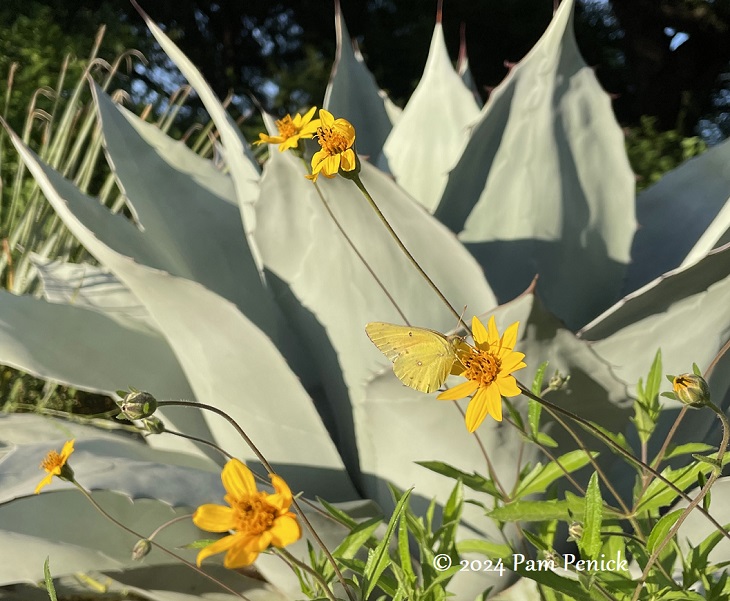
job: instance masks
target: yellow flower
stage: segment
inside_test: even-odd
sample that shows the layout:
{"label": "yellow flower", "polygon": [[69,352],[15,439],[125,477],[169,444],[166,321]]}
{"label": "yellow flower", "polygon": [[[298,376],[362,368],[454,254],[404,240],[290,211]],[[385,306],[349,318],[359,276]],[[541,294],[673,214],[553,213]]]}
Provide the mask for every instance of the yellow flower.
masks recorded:
{"label": "yellow flower", "polygon": [[259,554],[270,546],[283,547],[297,541],[301,536],[301,530],[295,516],[289,509],[292,502],[292,492],[281,477],[270,474],[275,493],[271,494],[257,491],[252,472],[240,460],[232,459],[223,468],[222,481],[227,493],[225,500],[230,507],[212,504],[201,505],[193,515],[193,523],[203,530],[211,532],[233,532],[227,536],[201,550],[196,558],[198,566],[209,556],[226,551],[224,566],[231,569],[247,566],[253,563]]}
{"label": "yellow flower", "polygon": [[456,386],[440,394],[437,398],[441,400],[458,400],[474,394],[468,406],[466,414],[466,425],[469,432],[474,432],[489,414],[497,421],[502,421],[501,396],[511,397],[519,395],[520,391],[514,378],[511,373],[525,367],[524,354],[513,350],[516,343],[519,321],[511,324],[500,338],[493,315],[488,322],[488,330],[475,316],[472,321],[472,329],[476,347],[461,345],[457,352],[460,361],[454,364],[455,374],[466,377],[469,381]]}
{"label": "yellow flower", "polygon": [[298,112],[293,118],[288,114],[283,118],[275,122],[279,131],[280,136],[269,136],[263,133],[259,133],[259,140],[253,143],[256,144],[268,143],[271,144],[279,144],[279,151],[282,152],[288,149],[297,147],[300,139],[305,138],[311,138],[315,133],[320,124],[319,120],[311,121],[317,107],[313,107],[302,117]]}
{"label": "yellow flower", "polygon": [[312,174],[306,177],[315,182],[320,173],[329,178],[334,177],[341,170],[347,172],[353,171],[357,165],[357,158],[352,147],[355,140],[355,128],[346,120],[341,118],[335,119],[333,115],[324,109],[319,109],[320,123],[316,133],[316,137],[322,149],[312,156]]}
{"label": "yellow flower", "polygon": [[50,451],[39,466],[47,472],[47,474],[34,490],[37,495],[42,489],[52,481],[53,476],[57,476],[63,480],[73,480],[73,470],[66,464],[69,457],[74,451],[74,440],[70,440],[65,443],[60,454],[54,450]]}

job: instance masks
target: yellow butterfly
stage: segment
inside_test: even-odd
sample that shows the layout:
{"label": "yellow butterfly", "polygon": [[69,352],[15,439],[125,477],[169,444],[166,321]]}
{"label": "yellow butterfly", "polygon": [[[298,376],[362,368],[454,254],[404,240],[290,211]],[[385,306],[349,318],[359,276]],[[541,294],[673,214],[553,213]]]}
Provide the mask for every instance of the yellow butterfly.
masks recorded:
{"label": "yellow butterfly", "polygon": [[455,345],[462,339],[456,336],[447,336],[429,329],[378,322],[370,322],[365,328],[367,334],[376,347],[392,361],[395,375],[407,386],[425,393],[433,392],[441,387],[450,373],[454,362],[458,360]]}

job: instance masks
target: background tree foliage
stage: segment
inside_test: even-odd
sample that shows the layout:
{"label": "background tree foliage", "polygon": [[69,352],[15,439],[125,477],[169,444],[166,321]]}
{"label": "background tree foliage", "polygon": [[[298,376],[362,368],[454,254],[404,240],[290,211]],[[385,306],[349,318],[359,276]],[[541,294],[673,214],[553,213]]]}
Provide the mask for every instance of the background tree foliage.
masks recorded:
{"label": "background tree foliage", "polygon": [[[581,0],[576,15],[577,38],[587,63],[593,65],[605,89],[614,96],[618,121],[642,135],[641,116],[655,117],[652,127],[658,132],[674,131],[679,140],[699,133],[712,143],[730,135],[730,0]],[[281,114],[321,100],[334,56],[333,2],[320,0],[159,0],[141,3],[200,68],[221,98],[232,92],[240,111],[251,107],[249,97],[255,97],[267,110]],[[126,0],[66,3],[59,0],[5,1],[0,9],[0,78],[14,61],[18,63],[15,100],[9,114],[23,111],[34,88],[51,84],[67,51],[85,57],[97,26],[106,23],[108,30],[102,51],[112,55],[131,47],[142,49],[151,63],[146,70],[137,65],[132,88],[136,102],[155,102],[183,83],[162,54],[155,49],[131,3]],[[447,0],[443,12],[444,32],[454,59],[458,52],[460,26],[464,24],[471,71],[484,100],[506,74],[510,63],[520,60],[540,36],[550,20],[554,7],[553,0],[512,0],[506,3],[483,0]],[[406,102],[422,71],[436,14],[436,3],[419,0],[341,0],[345,18],[379,84],[401,105]]]}

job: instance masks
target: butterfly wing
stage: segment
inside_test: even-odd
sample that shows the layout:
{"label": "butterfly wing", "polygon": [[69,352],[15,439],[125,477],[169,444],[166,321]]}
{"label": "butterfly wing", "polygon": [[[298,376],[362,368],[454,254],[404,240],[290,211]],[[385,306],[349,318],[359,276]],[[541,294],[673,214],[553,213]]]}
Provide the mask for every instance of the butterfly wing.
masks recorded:
{"label": "butterfly wing", "polygon": [[376,322],[366,325],[366,332],[376,347],[392,361],[395,375],[406,385],[422,392],[429,393],[439,389],[448,376],[456,357],[454,346],[448,338],[434,330]]}

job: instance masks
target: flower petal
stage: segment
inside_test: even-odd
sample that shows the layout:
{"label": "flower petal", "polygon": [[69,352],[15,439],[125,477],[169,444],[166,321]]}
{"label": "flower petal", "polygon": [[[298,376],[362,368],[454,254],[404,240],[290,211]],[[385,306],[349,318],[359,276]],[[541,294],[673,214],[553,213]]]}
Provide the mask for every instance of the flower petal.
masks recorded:
{"label": "flower petal", "polygon": [[240,534],[231,538],[237,539],[230,548],[224,559],[224,566],[229,569],[245,567],[254,563],[262,549],[259,549],[259,541],[260,537],[252,537]]}
{"label": "flower petal", "polygon": [[48,473],[40,482],[37,486],[35,490],[35,494],[39,494],[42,488],[46,486],[51,483],[53,477],[53,473]]}
{"label": "flower petal", "polygon": [[504,375],[506,376],[498,377],[495,383],[501,396],[512,397],[520,395],[521,391],[517,385],[514,377],[510,375]]}
{"label": "flower petal", "polygon": [[291,505],[292,501],[292,494],[290,489],[284,480],[280,477],[274,474],[270,475],[275,494],[267,495],[266,501],[280,511],[286,513]]}
{"label": "flower petal", "polygon": [[351,171],[355,169],[357,160],[354,151],[350,148],[341,154],[341,169],[344,171]]}
{"label": "flower petal", "polygon": [[502,420],[502,398],[499,390],[497,386],[490,386],[487,390],[487,398],[488,412],[496,421],[501,422]]}
{"label": "flower petal", "polygon": [[475,316],[473,316],[472,321],[472,331],[475,343],[478,344],[482,344],[488,342],[488,333],[486,329],[480,320]]}
{"label": "flower petal", "polygon": [[498,343],[500,338],[498,330],[496,326],[496,323],[494,315],[492,315],[489,320],[488,325],[488,341],[490,345]]}
{"label": "flower petal", "polygon": [[510,325],[505,331],[503,335],[501,340],[500,349],[507,349],[514,350],[517,340],[517,336],[519,324],[519,321]]}
{"label": "flower petal", "polygon": [[510,373],[526,367],[523,361],[525,355],[522,353],[511,351],[501,358],[501,366],[500,371],[503,373]]}
{"label": "flower petal", "polygon": [[[312,119],[318,107],[314,106],[313,105],[301,118],[301,125],[302,127],[308,124]],[[299,117],[299,114],[297,114],[297,117]]]}
{"label": "flower petal", "polygon": [[63,464],[65,464],[69,457],[74,451],[74,446],[75,438],[66,442],[63,447],[60,454],[61,459]]}
{"label": "flower petal", "polygon": [[469,380],[460,384],[441,393],[437,396],[437,400],[456,400],[464,398],[472,394],[477,390],[479,385],[476,381]]}
{"label": "flower petal", "polygon": [[239,460],[234,458],[228,461],[223,469],[221,478],[226,491],[236,499],[240,499],[253,494],[257,492],[254,478],[252,472]]}
{"label": "flower petal", "polygon": [[340,165],[340,154],[335,154],[337,155],[328,156],[322,163],[321,173],[327,177],[334,177],[338,173]]}
{"label": "flower petal", "polygon": [[323,127],[331,128],[335,121],[334,116],[330,112],[325,109],[320,109],[319,114],[321,122]]}
{"label": "flower petal", "polygon": [[214,504],[204,504],[197,509],[193,515],[193,523],[200,529],[210,532],[226,532],[233,529],[235,522],[235,513],[232,508]]}
{"label": "flower petal", "polygon": [[479,389],[470,402],[467,408],[465,419],[466,426],[469,432],[474,432],[484,420],[488,413],[488,391],[490,387],[483,387]]}
{"label": "flower petal", "polygon": [[231,546],[236,542],[236,538],[235,534],[230,536],[227,536],[201,549],[197,556],[196,562],[199,567],[204,559],[212,555],[223,552],[231,548]]}
{"label": "flower petal", "polygon": [[301,529],[299,524],[292,513],[276,518],[273,525],[269,531],[271,535],[271,545],[277,547],[283,547],[293,543],[301,538]]}

